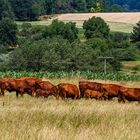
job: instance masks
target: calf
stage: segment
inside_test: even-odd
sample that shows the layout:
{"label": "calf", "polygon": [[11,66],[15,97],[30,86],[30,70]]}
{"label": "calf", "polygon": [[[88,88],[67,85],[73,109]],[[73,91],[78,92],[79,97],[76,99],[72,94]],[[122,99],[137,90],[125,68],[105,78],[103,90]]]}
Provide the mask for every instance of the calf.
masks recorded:
{"label": "calf", "polygon": [[81,94],[81,98],[84,97],[84,92],[88,89],[96,91],[101,91],[101,85],[103,84],[100,83],[88,81],[80,81],[79,84],[80,94],[81,92],[80,96]]}
{"label": "calf", "polygon": [[37,88],[36,95],[37,97],[41,96],[45,96],[44,97],[46,96],[47,97],[51,94],[49,94],[51,89],[55,86],[54,85],[48,81],[39,81],[41,82],[36,82],[36,90]]}
{"label": "calf", "polygon": [[84,97],[87,98],[95,98],[97,100],[102,99],[104,94],[101,92],[88,89],[84,92]]}

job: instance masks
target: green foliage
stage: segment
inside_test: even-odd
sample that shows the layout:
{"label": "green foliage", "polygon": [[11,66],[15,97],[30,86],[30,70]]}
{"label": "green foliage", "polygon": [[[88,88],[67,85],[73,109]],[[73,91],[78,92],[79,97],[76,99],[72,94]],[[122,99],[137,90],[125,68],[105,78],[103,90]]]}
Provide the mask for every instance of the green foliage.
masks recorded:
{"label": "green foliage", "polygon": [[123,10],[124,9],[120,6],[122,5],[114,4],[111,6],[111,12],[122,12]]}
{"label": "green foliage", "polygon": [[139,42],[135,43],[136,47],[140,50],[140,40]]}
{"label": "green foliage", "polygon": [[114,33],[110,35],[109,44],[110,49],[112,49],[113,55],[115,57],[119,59],[117,60],[123,61],[121,60],[125,61],[123,60],[127,61],[132,60],[130,61],[135,60],[135,56],[137,55],[137,48],[135,47],[134,46],[131,42],[130,44],[129,37],[128,35],[123,33],[117,32],[118,33]]}
{"label": "green foliage", "polygon": [[16,37],[17,31],[17,26],[14,22],[13,20],[7,18],[3,18],[0,22],[0,42],[1,44],[5,44],[11,46],[15,46],[17,43],[17,35]]}
{"label": "green foliage", "polygon": [[95,7],[91,7],[90,12],[95,13],[101,12],[102,11],[100,2],[96,1]]}
{"label": "green foliage", "polygon": [[13,19],[14,17],[12,9],[10,4],[8,0],[0,0],[0,20],[2,20],[2,18],[9,18]]}
{"label": "green foliage", "polygon": [[4,77],[18,78],[21,77],[35,77],[51,79],[66,78],[75,78],[75,77],[79,79],[80,78],[88,79],[93,80],[97,79],[106,80],[123,81],[140,81],[140,75],[138,74],[132,74],[116,73],[110,73],[110,72],[106,74],[105,74],[102,72],[96,72],[96,73],[92,71],[70,71],[68,72],[64,71],[50,72],[46,71],[48,72],[35,72],[23,71],[19,72],[15,71],[8,71],[4,72],[0,72],[0,76],[1,78]]}
{"label": "green foliage", "polygon": [[140,65],[137,65],[133,67],[132,70],[136,71],[140,71]]}
{"label": "green foliage", "polygon": [[88,20],[84,22],[83,27],[85,30],[85,35],[87,39],[99,37],[100,38],[108,38],[110,29],[109,28],[109,27],[103,19],[99,17],[93,17]]}
{"label": "green foliage", "polygon": [[56,20],[53,20],[51,25],[46,27],[46,28],[43,34],[43,37],[46,37],[44,38],[48,37],[61,36],[65,39],[70,40],[68,41],[72,42],[76,39],[78,38],[78,29],[76,28],[76,24],[71,22],[65,24],[64,22]]}
{"label": "green foliage", "polygon": [[14,14],[17,20],[23,21],[30,20],[37,20],[38,16],[44,13],[44,0],[39,0],[41,1],[37,0],[9,0],[11,4]]}
{"label": "green foliage", "polygon": [[118,43],[124,41],[128,40],[127,41],[129,40],[129,35],[121,32],[115,32],[111,34],[110,33],[110,38],[113,42],[117,43],[118,41]]}
{"label": "green foliage", "polygon": [[[10,65],[12,70],[17,70],[17,71],[21,70],[36,71],[60,71],[81,70],[86,70],[103,71],[103,62],[98,59],[96,59],[100,56],[109,55],[110,57],[113,53],[109,50],[108,45],[106,40],[102,40],[98,38],[96,39],[90,40],[87,42],[83,43],[77,42],[73,42],[72,44],[68,41],[59,37],[55,38],[48,38],[40,40],[34,41],[36,40],[27,41],[14,51],[11,53],[10,58]],[[111,61],[107,63],[108,67],[108,71],[115,71],[120,69],[120,65],[115,58],[111,63]]]}
{"label": "green foliage", "polygon": [[23,23],[21,26],[21,28],[20,35],[25,36],[27,37],[31,35],[31,33],[32,25],[29,23]]}
{"label": "green foliage", "polygon": [[133,32],[131,36],[131,41],[134,42],[139,42],[140,40],[140,21],[136,24],[137,25],[133,27]]}

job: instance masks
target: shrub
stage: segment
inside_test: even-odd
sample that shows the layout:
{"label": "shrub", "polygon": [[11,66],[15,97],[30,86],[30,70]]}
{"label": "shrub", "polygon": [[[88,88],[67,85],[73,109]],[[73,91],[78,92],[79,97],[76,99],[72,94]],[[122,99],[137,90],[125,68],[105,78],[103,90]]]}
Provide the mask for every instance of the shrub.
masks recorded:
{"label": "shrub", "polygon": [[94,38],[99,38],[97,37],[102,38],[108,38],[109,36],[109,31],[110,31],[109,27],[103,19],[99,17],[93,17],[88,20],[84,22],[83,27],[85,30],[85,35],[87,39]]}

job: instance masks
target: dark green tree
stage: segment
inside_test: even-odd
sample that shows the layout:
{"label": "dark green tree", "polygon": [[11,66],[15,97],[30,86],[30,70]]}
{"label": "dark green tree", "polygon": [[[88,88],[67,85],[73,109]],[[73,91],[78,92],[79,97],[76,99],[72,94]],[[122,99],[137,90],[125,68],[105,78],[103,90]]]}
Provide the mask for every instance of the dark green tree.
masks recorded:
{"label": "dark green tree", "polygon": [[53,20],[52,24],[49,26],[47,26],[43,34],[43,37],[46,37],[44,38],[48,37],[61,36],[65,39],[70,40],[68,41],[72,42],[76,39],[78,38],[78,29],[76,28],[76,24],[71,22],[65,24],[64,22],[56,20]]}
{"label": "dark green tree", "polygon": [[100,38],[108,38],[109,36],[109,32],[110,30],[108,25],[107,24],[102,18],[98,17],[93,17],[88,20],[84,22],[83,27],[85,30],[85,35],[87,39],[99,37]]}
{"label": "dark green tree", "polygon": [[30,20],[37,20],[39,15],[43,14],[45,12],[44,7],[44,0],[39,0],[41,1],[37,0],[9,0],[12,6],[16,19],[17,20],[23,21]]}
{"label": "dark green tree", "polygon": [[140,21],[136,24],[137,25],[133,27],[133,33],[131,35],[131,41],[134,42],[139,42],[140,40]]}
{"label": "dark green tree", "polygon": [[17,26],[15,22],[14,24],[14,21],[8,18],[3,18],[0,22],[0,43],[2,44],[6,44],[11,46],[15,46],[17,43],[17,35],[16,37],[17,33]]}
{"label": "dark green tree", "polygon": [[2,20],[2,18],[7,18],[5,17],[13,19],[14,17],[14,16],[11,5],[8,0],[0,0],[0,20]]}

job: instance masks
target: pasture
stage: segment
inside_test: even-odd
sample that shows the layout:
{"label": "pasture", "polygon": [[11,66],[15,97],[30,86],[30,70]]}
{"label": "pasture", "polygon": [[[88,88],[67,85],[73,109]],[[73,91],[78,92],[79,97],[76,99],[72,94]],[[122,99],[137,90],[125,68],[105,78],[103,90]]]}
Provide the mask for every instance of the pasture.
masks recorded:
{"label": "pasture", "polygon": [[[139,129],[140,131],[140,105],[136,102],[118,103],[117,98],[112,101],[97,101],[93,99],[84,99],[76,100],[66,99],[65,101],[61,100],[57,100],[53,97],[49,97],[48,99],[31,97],[27,95],[25,95],[17,100],[14,92],[12,93],[6,93],[6,96],[0,98],[0,117],[1,115],[0,124],[0,135],[1,140],[8,140],[6,139],[15,140],[26,140],[24,139],[32,140],[36,139],[37,140],[73,140],[117,140],[139,140],[140,136]],[[76,84],[78,84],[79,79],[67,79],[62,78],[60,79],[50,79],[51,83],[57,84],[61,82],[66,82]],[[116,83],[126,85],[133,87],[139,87],[139,82],[121,82],[103,81],[99,82],[112,83]]]}
{"label": "pasture", "polygon": [[[46,26],[50,24],[52,24],[51,23],[53,19],[57,19],[66,22],[76,22],[76,24],[78,28],[82,28],[83,23],[86,19],[87,20],[93,16],[95,16],[103,18],[108,24],[111,30],[111,31],[120,32],[131,33],[133,29],[133,27],[140,19],[140,13],[138,12],[134,12],[136,13],[75,13],[63,14],[55,15],[50,19],[46,20],[45,18],[43,21],[43,15],[41,21],[39,21],[29,22],[33,25],[42,25]],[[23,22],[18,22],[16,23],[20,26]]]}

